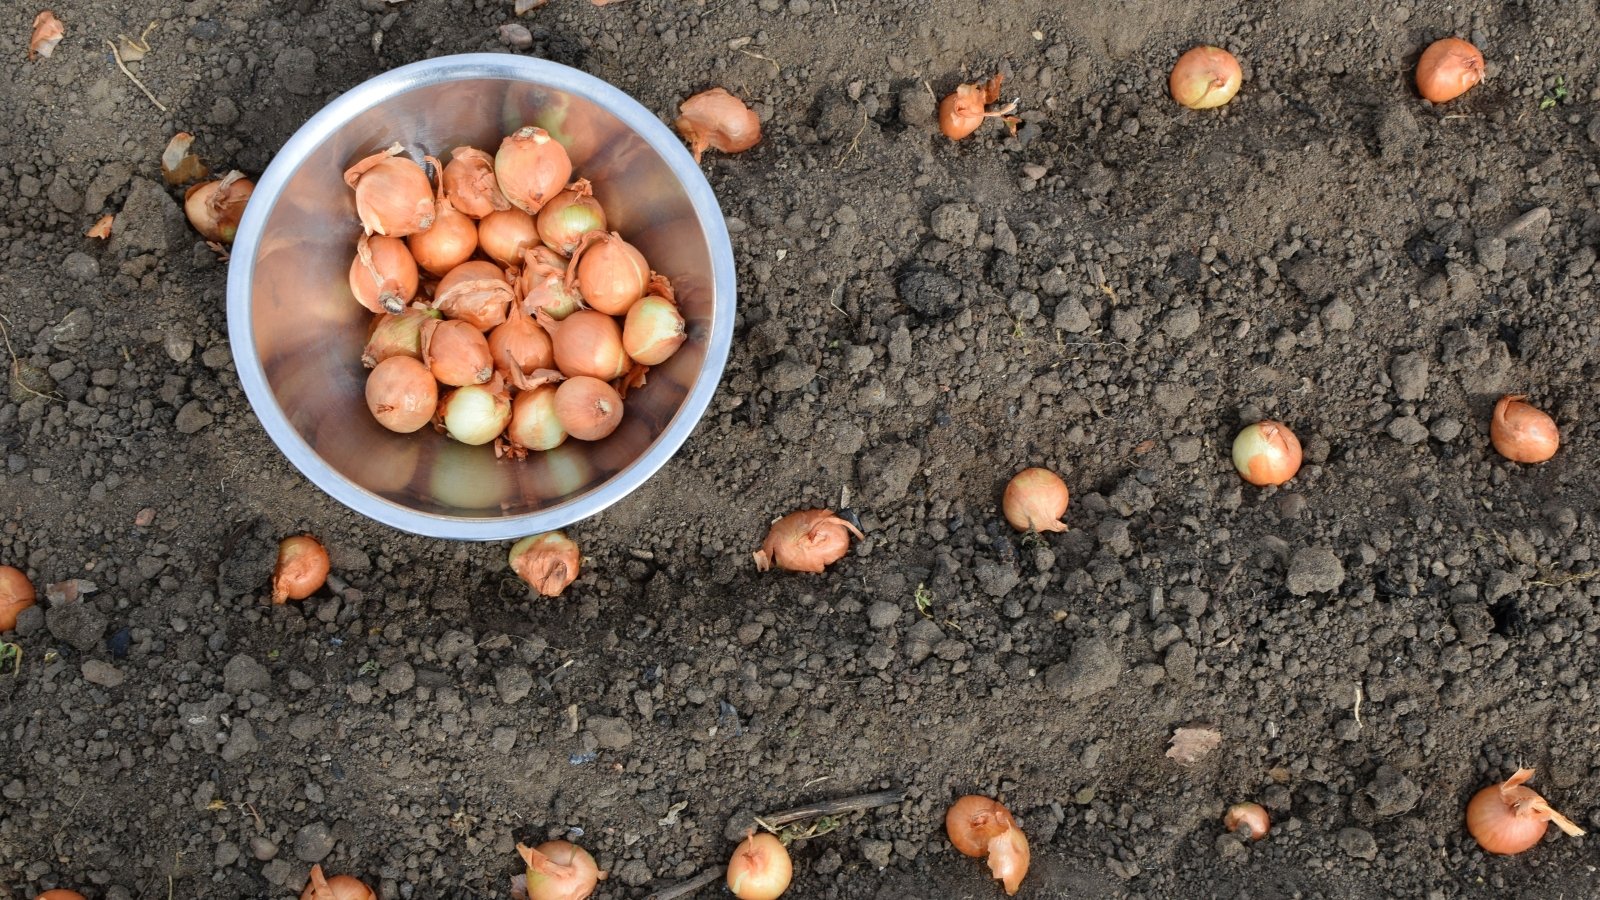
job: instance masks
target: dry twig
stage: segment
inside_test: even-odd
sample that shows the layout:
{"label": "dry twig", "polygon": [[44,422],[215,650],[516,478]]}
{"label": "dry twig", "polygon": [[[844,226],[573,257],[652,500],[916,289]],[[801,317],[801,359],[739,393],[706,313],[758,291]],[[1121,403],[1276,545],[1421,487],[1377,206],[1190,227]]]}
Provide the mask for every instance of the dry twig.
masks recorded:
{"label": "dry twig", "polygon": [[150,90],[127,68],[117,47],[110,40],[104,41],[110,49],[117,66],[127,78],[133,82],[160,111],[167,112],[168,108],[158,100]]}

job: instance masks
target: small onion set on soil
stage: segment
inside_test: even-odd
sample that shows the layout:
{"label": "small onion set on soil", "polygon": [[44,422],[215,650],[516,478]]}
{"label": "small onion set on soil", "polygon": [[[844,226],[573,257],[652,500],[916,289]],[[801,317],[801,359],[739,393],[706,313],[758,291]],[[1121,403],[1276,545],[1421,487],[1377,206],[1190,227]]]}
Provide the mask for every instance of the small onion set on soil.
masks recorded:
{"label": "small onion set on soil", "polygon": [[[607,215],[587,179],[572,180],[573,166],[563,145],[542,129],[528,125],[507,136],[493,155],[474,147],[455,147],[447,163],[425,158],[439,176],[435,185],[423,165],[405,156],[399,143],[359,161],[345,172],[363,228],[350,269],[350,292],[374,317],[361,363],[369,368],[365,400],[376,421],[393,432],[411,434],[426,425],[464,445],[494,444],[496,456],[520,459],[572,440],[603,441],[622,423],[628,390],[647,384],[648,367],[664,364],[688,337],[672,285],[617,231],[608,231]],[[694,106],[697,138],[720,149],[742,149],[759,137],[759,124],[725,125],[718,131],[704,100]]]}

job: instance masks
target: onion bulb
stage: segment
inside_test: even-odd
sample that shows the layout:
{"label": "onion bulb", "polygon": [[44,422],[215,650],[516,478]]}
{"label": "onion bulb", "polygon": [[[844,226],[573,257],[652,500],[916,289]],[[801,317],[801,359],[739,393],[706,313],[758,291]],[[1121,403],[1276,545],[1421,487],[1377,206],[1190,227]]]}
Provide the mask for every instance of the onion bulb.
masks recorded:
{"label": "onion bulb", "polygon": [[445,275],[436,288],[433,306],[447,318],[467,322],[481,331],[487,331],[505,322],[508,308],[516,299],[503,271],[491,262],[476,260],[460,264]]}
{"label": "onion bulb", "polygon": [[403,147],[397,142],[387,150],[364,158],[345,171],[343,180],[354,190],[357,213],[366,232],[401,237],[426,230],[432,225],[436,214],[433,190],[422,167],[411,159],[397,155],[403,152]]}
{"label": "onion bulb", "polygon": [[511,402],[501,380],[496,379],[487,384],[476,384],[460,387],[448,394],[439,405],[435,426],[460,443],[474,446],[486,444],[498,437],[505,429],[511,417]]}
{"label": "onion bulb", "polygon": [[36,591],[24,572],[12,566],[0,566],[0,633],[12,630],[20,613],[36,603]]}
{"label": "onion bulb", "polygon": [[489,381],[494,372],[493,362],[487,341],[482,332],[469,323],[457,319],[424,323],[422,333],[422,358],[439,381],[450,386],[478,385]]}
{"label": "onion bulb", "polygon": [[624,375],[629,369],[629,359],[623,347],[620,329],[614,317],[595,310],[578,310],[559,322],[544,309],[538,311],[538,323],[551,334],[554,360],[558,369],[567,377],[587,376],[608,382]]}
{"label": "onion bulb", "polygon": [[559,193],[570,180],[572,165],[566,149],[543,129],[527,125],[505,138],[494,158],[494,172],[502,192],[512,205],[530,215],[539,212],[543,205]]}
{"label": "onion bulb", "polygon": [[193,185],[186,191],[184,204],[186,216],[191,224],[205,239],[226,244],[233,241],[247,202],[253,192],[254,183],[237,170],[230,172],[221,179]]}
{"label": "onion bulb", "polygon": [[472,147],[459,147],[451,152],[451,160],[442,170],[441,185],[447,197],[457,210],[472,219],[481,219],[494,212],[509,209],[510,205],[500,190],[494,170],[494,160],[485,152]]}
{"label": "onion bulb", "polygon": [[278,555],[272,583],[272,603],[282,604],[289,600],[303,600],[322,587],[329,573],[330,563],[327,551],[313,535],[301,534],[283,539],[279,544]]}
{"label": "onion bulb", "polygon": [[1416,85],[1421,96],[1433,103],[1443,103],[1458,97],[1480,82],[1484,73],[1484,56],[1471,42],[1450,36],[1434,42],[1424,51],[1419,59],[1415,74]]}
{"label": "onion bulb", "polygon": [[650,282],[651,270],[643,254],[615,232],[593,231],[584,236],[568,266],[566,278],[569,288],[576,288],[586,305],[608,315],[623,316],[643,295]]}
{"label": "onion bulb", "polygon": [[575,542],[559,530],[522,538],[509,551],[508,562],[513,571],[542,596],[553,597],[562,593],[580,574],[581,555]]}
{"label": "onion bulb", "polygon": [[553,384],[544,384],[529,390],[520,391],[513,401],[511,418],[506,430],[506,437],[510,446],[509,455],[518,459],[529,451],[542,451],[552,449],[563,443],[568,435],[556,411],[555,401],[557,386]]}
{"label": "onion bulb", "polygon": [[758,571],[767,571],[775,564],[781,569],[800,572],[819,573],[849,552],[849,535],[864,539],[862,532],[847,520],[838,517],[830,510],[813,509],[794,512],[781,518],[772,525],[761,549],[753,553]]}
{"label": "onion bulb", "polygon": [[308,883],[299,900],[377,900],[377,896],[366,884],[351,876],[339,875],[327,878],[319,864],[312,867]]}
{"label": "onion bulb", "polygon": [[524,310],[534,316],[540,308],[545,309],[556,320],[563,320],[574,311],[584,307],[583,301],[576,290],[568,287],[566,282],[567,260],[548,247],[538,246],[523,251],[522,266],[517,278],[517,288]]}
{"label": "onion bulb", "polygon": [[591,231],[605,231],[606,217],[598,201],[594,198],[590,181],[580,178],[554,197],[540,210],[536,219],[537,231],[545,246],[565,256],[572,255],[583,237]]}
{"label": "onion bulb", "polygon": [[425,231],[414,233],[406,238],[407,246],[416,262],[421,268],[435,275],[441,276],[470,259],[477,248],[478,240],[478,224],[455,208],[450,200],[442,196],[436,202],[437,215],[432,226]]}
{"label": "onion bulb", "polygon": [[496,370],[514,387],[524,390],[532,386],[527,377],[539,369],[548,369],[555,366],[550,336],[522,309],[521,304],[513,302],[505,322],[495,327],[488,337],[488,345]]}
{"label": "onion bulb", "polygon": [[485,254],[503,266],[516,266],[526,249],[541,246],[534,218],[518,208],[492,212],[481,219],[478,225],[478,241]]}
{"label": "onion bulb", "polygon": [[1296,475],[1302,463],[1302,448],[1297,438],[1285,424],[1271,420],[1263,420],[1242,430],[1233,443],[1232,458],[1237,470],[1246,481],[1257,486],[1273,486],[1285,483]]}
{"label": "onion bulb", "polygon": [[1522,768],[1501,784],[1484,787],[1470,799],[1466,814],[1468,831],[1484,850],[1492,854],[1511,855],[1525,851],[1538,843],[1552,821],[1569,836],[1583,836],[1586,831],[1551,808],[1543,796],[1523,785],[1534,775],[1534,770]]}
{"label": "onion bulb", "polygon": [[349,284],[354,297],[361,305],[374,312],[399,313],[416,294],[419,284],[419,275],[416,264],[405,242],[399,239],[380,235],[369,236],[364,234],[358,240],[356,255],[352,262],[349,274]]}
{"label": "onion bulb", "polygon": [[569,435],[579,440],[598,441],[608,436],[616,430],[623,416],[623,402],[617,391],[604,381],[592,377],[579,375],[569,378],[560,384],[554,398],[555,413],[561,425]]}
{"label": "onion bulb", "polygon": [[1219,107],[1227,103],[1237,94],[1242,82],[1242,71],[1237,59],[1226,50],[1212,46],[1197,46],[1183,53],[1175,64],[1169,77],[1169,89],[1174,101],[1190,109],[1207,109]]}
{"label": "onion bulb", "polygon": [[1031,851],[1019,823],[1005,807],[993,799],[977,795],[968,795],[960,798],[947,811],[945,823],[950,841],[957,850],[967,856],[987,859],[994,878],[1001,881],[1008,895],[1015,895],[1030,865]]}
{"label": "onion bulb", "polygon": [[726,153],[738,153],[753,147],[761,138],[760,118],[743,101],[721,88],[714,88],[691,96],[680,105],[680,115],[673,125],[689,144],[695,162],[700,162],[704,151],[708,146]]}
{"label": "onion bulb", "polygon": [[410,307],[395,315],[381,314],[375,317],[362,358],[363,365],[370,368],[393,356],[405,356],[421,360],[422,356],[422,344],[421,337],[424,324],[441,318],[440,313],[433,309]]}
{"label": "onion bulb", "polygon": [[1015,132],[1015,119],[1012,115],[1018,105],[1014,102],[989,112],[987,107],[999,101],[1003,75],[998,74],[986,83],[961,84],[942,100],[938,108],[938,121],[941,132],[952,140],[960,140],[972,134],[986,118],[999,117]]}
{"label": "onion bulb", "polygon": [[86,900],[85,896],[79,892],[68,889],[53,889],[37,895],[36,900]]}
{"label": "onion bulb", "polygon": [[365,397],[368,408],[379,423],[389,430],[399,433],[411,433],[427,425],[435,413],[438,400],[438,386],[430,368],[417,359],[407,356],[393,356],[377,364],[368,376],[365,388]]}
{"label": "onion bulb", "polygon": [[1550,416],[1525,402],[1526,395],[1504,395],[1496,404],[1491,421],[1490,435],[1493,446],[1504,458],[1521,463],[1540,463],[1551,459],[1558,449],[1560,440],[1558,428]]}
{"label": "onion bulb", "polygon": [[1257,803],[1246,802],[1232,805],[1227,810],[1224,817],[1224,826],[1231,832],[1242,834],[1253,841],[1258,841],[1266,837],[1270,829],[1270,817],[1264,807]]}
{"label": "onion bulb", "polygon": [[519,843],[516,849],[526,863],[525,888],[529,900],[585,900],[591,896],[599,880],[606,878],[588,852],[566,841],[548,841],[533,849]]}
{"label": "onion bulb", "polygon": [[792,860],[781,840],[767,832],[752,832],[736,849],[727,866],[726,877],[728,888],[739,900],[774,900],[785,892],[792,880]]}
{"label": "onion bulb", "polygon": [[1051,470],[1035,467],[1023,470],[1013,477],[1005,488],[1002,505],[1005,518],[1016,530],[1024,532],[1062,532],[1068,529],[1060,520],[1069,506],[1069,491],[1063,480]]}
{"label": "onion bulb", "polygon": [[637,302],[628,310],[623,327],[623,348],[636,363],[648,366],[658,365],[670,358],[686,340],[685,321],[676,304],[662,296],[650,295]]}

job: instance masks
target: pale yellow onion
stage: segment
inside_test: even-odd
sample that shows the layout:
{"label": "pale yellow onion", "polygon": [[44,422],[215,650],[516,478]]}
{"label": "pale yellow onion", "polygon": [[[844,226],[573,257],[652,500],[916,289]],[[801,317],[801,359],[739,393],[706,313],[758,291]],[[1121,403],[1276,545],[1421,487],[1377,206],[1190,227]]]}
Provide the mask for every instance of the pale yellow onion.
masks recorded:
{"label": "pale yellow onion", "polygon": [[652,366],[661,364],[673,355],[686,339],[685,322],[676,305],[664,297],[649,295],[636,303],[627,311],[623,331],[623,348],[633,360],[642,365]]}
{"label": "pale yellow onion", "polygon": [[500,436],[509,422],[511,414],[511,400],[497,378],[492,383],[467,385],[450,392],[439,404],[439,421],[448,436],[461,443],[474,446],[486,444]]}
{"label": "pale yellow onion", "polygon": [[729,891],[739,900],[775,900],[787,890],[792,878],[792,861],[786,848],[776,836],[767,832],[751,832],[736,848],[727,866],[725,878]]}
{"label": "pale yellow onion", "polygon": [[520,456],[518,452],[550,450],[562,444],[568,436],[556,413],[554,401],[558,386],[552,384],[544,384],[529,390],[519,392],[513,401],[511,419],[506,431],[506,436],[511,445],[513,456]]}
{"label": "pale yellow onion", "polygon": [[603,209],[593,195],[591,183],[586,179],[580,178],[554,197],[541,208],[536,219],[537,230],[545,246],[565,256],[571,256],[587,233],[597,230],[605,231],[606,219]]}
{"label": "pale yellow onion", "polygon": [[420,164],[399,155],[404,149],[398,142],[386,151],[366,157],[345,171],[344,180],[355,192],[357,214],[366,232],[401,237],[425,230],[432,225],[436,213],[432,186]]}

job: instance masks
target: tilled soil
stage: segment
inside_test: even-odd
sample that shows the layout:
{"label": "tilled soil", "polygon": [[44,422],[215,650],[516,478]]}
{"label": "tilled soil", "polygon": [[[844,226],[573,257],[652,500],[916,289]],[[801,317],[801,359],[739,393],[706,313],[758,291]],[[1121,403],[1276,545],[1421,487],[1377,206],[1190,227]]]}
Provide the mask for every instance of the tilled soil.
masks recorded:
{"label": "tilled soil", "polygon": [[[560,601],[534,600],[505,566],[505,547],[411,538],[358,518],[308,485],[268,441],[241,393],[225,336],[224,267],[188,228],[157,163],[169,135],[188,129],[213,167],[259,173],[285,139],[333,95],[393,66],[444,53],[500,49],[512,2],[124,2],[55,4],[68,36],[49,60],[23,59],[34,8],[10,4],[0,160],[1,311],[15,359],[0,406],[0,556],[41,585],[86,579],[94,593],[39,603],[6,638],[24,648],[20,673],[0,678],[0,898],[76,886],[92,898],[297,896],[311,862],[365,877],[385,898],[505,896],[518,841],[573,836],[612,874],[601,895],[639,898],[726,859],[734,813],[899,787],[909,798],[794,844],[797,898],[1000,897],[982,865],[951,850],[942,811],[961,792],[997,795],[1020,815],[1034,848],[1023,897],[1586,897],[1595,894],[1593,840],[1554,835],[1522,857],[1488,857],[1462,828],[1470,793],[1526,764],[1558,810],[1600,827],[1596,408],[1599,140],[1595,0],[1396,4],[976,3],[953,0],[632,0],[604,8],[561,0],[524,16],[536,53],[614,82],[667,119],[689,93],[720,84],[757,105],[767,136],[755,150],[705,163],[730,221],[741,278],[740,323],[725,382],[698,432],[662,474],[618,506],[572,529],[589,563]],[[823,576],[756,574],[749,556],[777,514],[846,503],[869,536]],[[1223,111],[1188,113],[1166,99],[1164,75],[1180,50],[1203,41],[1231,48],[1245,64],[1244,91]],[[1502,392],[1526,392],[1563,425],[1563,450],[1542,467],[1506,463],[1487,446],[1488,411]],[[1074,491],[1067,533],[1019,539],[996,508],[1006,478],[1028,464],[1061,471]],[[1306,468],[1281,490],[1244,485],[1227,460],[1233,433],[1262,416],[1290,422],[1306,448]],[[266,585],[276,538],[299,529],[325,537],[344,591],[273,609]],[[994,123],[957,145],[931,129],[935,97],[999,70],[1024,113],[1016,138]],[[1421,46],[1448,33],[1472,39],[1490,60],[1486,83],[1439,109],[1418,100],[1408,78]],[[1249,847],[1221,832],[1223,808],[1248,798],[1273,812],[1272,836]],[[130,67],[169,112],[163,114],[116,68],[105,42],[154,22],[148,56]],[[1214,725],[1222,747],[1189,769],[1163,756],[1174,727]],[[119,213],[108,243],[81,236],[101,213]]]}

